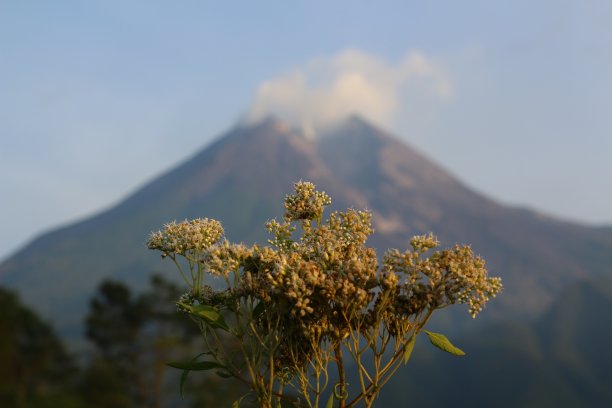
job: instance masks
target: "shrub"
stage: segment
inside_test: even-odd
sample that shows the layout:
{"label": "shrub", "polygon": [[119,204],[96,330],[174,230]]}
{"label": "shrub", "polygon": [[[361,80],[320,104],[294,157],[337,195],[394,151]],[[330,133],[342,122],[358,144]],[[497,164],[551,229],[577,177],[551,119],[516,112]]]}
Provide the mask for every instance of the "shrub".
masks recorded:
{"label": "shrub", "polygon": [[[308,181],[295,183],[295,192],[285,198],[285,212],[283,222],[269,221],[266,226],[271,235],[268,246],[233,244],[223,238],[224,230],[218,221],[205,218],[169,224],[149,237],[148,246],[173,261],[190,289],[177,302],[179,310],[192,316],[203,335],[206,350],[190,362],[175,362],[170,365],[185,370],[183,378],[191,371],[215,369],[222,376],[237,378],[248,384],[261,407],[285,404],[318,408],[324,399],[327,406],[352,407],[362,401],[369,408],[385,384],[410,357],[417,335],[423,331],[437,347],[456,355],[465,354],[442,335],[426,331],[425,326],[435,311],[457,303],[466,303],[473,318],[481,311],[487,301],[501,291],[501,278],[488,277],[484,260],[474,255],[468,245],[438,251],[439,243],[433,235],[412,237],[408,251],[389,250],[385,253],[380,264],[375,250],[365,245],[373,231],[370,212],[350,209],[344,212],[334,212],[323,222],[323,210],[332,200]],[[349,361],[359,383],[354,395],[349,395],[345,371]],[[206,274],[220,278],[226,283],[223,289],[210,287]],[[331,386],[329,365],[337,367],[337,381]],[[231,345],[239,344],[239,354]]]}

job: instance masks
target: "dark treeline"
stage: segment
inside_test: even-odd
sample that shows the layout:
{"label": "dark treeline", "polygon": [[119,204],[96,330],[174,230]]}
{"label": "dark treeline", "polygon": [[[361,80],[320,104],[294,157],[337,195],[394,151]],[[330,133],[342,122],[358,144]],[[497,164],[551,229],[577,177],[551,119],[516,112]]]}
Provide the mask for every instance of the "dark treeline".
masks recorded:
{"label": "dark treeline", "polygon": [[248,390],[244,386],[212,374],[191,373],[185,387],[185,399],[180,399],[178,383],[181,372],[166,365],[169,361],[189,360],[201,352],[202,345],[196,325],[186,316],[176,311],[175,302],[181,293],[177,286],[158,276],[152,276],[148,291],[136,294],[123,283],[109,280],[102,283],[92,299],[85,323],[87,340],[91,343],[91,352],[84,356],[70,354],[51,326],[22,304],[14,292],[0,286],[0,406],[20,408],[31,407],[43,408],[50,407],[66,408],[79,407],[187,407],[230,406]]}

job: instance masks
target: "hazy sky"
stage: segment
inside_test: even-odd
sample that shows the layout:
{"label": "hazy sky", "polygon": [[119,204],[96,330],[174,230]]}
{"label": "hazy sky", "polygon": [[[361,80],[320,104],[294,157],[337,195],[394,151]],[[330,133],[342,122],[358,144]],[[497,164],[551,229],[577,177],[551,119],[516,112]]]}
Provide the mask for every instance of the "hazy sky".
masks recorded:
{"label": "hazy sky", "polygon": [[278,1],[274,2],[136,1],[4,1],[0,6],[0,259],[40,233],[110,207],[147,181],[197,151],[239,121],[255,119],[273,110],[309,131],[355,110],[398,136],[450,170],[471,187],[500,201],[591,224],[612,224],[612,2],[607,0],[481,1]]}

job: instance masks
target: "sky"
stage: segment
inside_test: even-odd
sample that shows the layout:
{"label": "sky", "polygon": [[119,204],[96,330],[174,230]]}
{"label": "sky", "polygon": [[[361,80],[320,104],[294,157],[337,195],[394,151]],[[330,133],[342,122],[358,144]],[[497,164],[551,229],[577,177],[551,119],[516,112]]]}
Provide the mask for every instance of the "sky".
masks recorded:
{"label": "sky", "polygon": [[4,1],[0,1],[0,257],[5,258],[39,234],[89,216],[114,205],[143,184],[187,158],[237,124],[274,113],[311,134],[347,114],[358,113],[397,136],[450,171],[470,187],[502,203],[528,208],[560,218],[591,225],[612,225],[612,24],[612,3],[606,0],[476,1],[289,1],[227,2],[199,1]]}

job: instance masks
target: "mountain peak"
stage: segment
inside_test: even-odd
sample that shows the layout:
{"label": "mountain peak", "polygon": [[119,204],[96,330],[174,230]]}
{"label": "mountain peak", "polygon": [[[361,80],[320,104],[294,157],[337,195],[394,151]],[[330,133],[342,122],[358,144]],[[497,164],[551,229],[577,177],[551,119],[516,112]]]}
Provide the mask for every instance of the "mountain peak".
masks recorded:
{"label": "mountain peak", "polygon": [[351,115],[333,124],[328,125],[322,128],[313,128],[302,126],[291,122],[273,114],[270,114],[256,121],[243,121],[236,127],[241,130],[247,130],[254,133],[264,130],[276,133],[290,133],[301,136],[310,140],[316,140],[322,137],[337,133],[343,129],[350,131],[358,130],[363,133],[368,133],[375,134],[384,133],[377,127],[361,116],[356,114]]}
{"label": "mountain peak", "polygon": [[292,129],[288,122],[284,121],[275,115],[270,114],[257,121],[246,121],[241,123],[236,127],[242,130],[253,130],[264,129],[280,133],[286,133],[292,130]]}
{"label": "mountain peak", "polygon": [[[469,242],[490,262],[491,269],[507,280],[507,290],[500,303],[511,303],[514,311],[533,312],[541,309],[564,282],[610,264],[610,233],[582,230],[499,205],[469,190],[441,167],[394,137],[358,116],[352,116],[315,139],[309,139],[285,121],[272,116],[255,123],[238,125],[188,160],[147,184],[115,207],[96,216],[50,233],[36,240],[0,266],[2,282],[24,291],[23,298],[43,310],[46,318],[71,320],[62,324],[80,324],[80,315],[73,310],[85,310],[87,300],[100,280],[107,278],[124,279],[141,289],[150,272],[159,268],[158,258],[144,249],[143,241],[149,233],[170,220],[209,216],[223,222],[229,239],[247,242],[265,242],[267,235],[262,227],[266,221],[282,214],[282,200],[297,180],[309,180],[333,197],[335,209],[366,208],[372,212],[375,231],[370,244],[381,249],[392,247],[404,248],[410,236],[434,231],[444,243]],[[580,237],[580,242],[594,241],[602,249],[599,258],[581,256],[571,239],[559,240],[566,235]],[[588,266],[582,265],[586,258],[593,259]]]}

